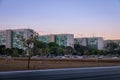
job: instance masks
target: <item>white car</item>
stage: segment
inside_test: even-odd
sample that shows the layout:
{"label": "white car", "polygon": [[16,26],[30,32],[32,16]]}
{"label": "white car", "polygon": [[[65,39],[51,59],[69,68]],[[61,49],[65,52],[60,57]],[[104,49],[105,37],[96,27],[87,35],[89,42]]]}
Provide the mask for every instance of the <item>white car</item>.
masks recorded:
{"label": "white car", "polygon": [[79,56],[76,58],[83,59],[83,56]]}
{"label": "white car", "polygon": [[111,58],[113,59],[117,59],[119,58],[115,56],[113,57]]}
{"label": "white car", "polygon": [[60,58],[64,58],[63,59],[67,57],[63,56]]}
{"label": "white car", "polygon": [[104,56],[99,56],[98,59],[102,59],[103,57]]}

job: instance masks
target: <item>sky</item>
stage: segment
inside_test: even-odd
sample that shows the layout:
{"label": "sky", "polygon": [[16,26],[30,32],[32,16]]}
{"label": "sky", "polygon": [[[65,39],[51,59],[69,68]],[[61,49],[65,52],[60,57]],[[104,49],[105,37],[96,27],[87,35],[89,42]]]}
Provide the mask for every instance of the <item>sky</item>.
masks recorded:
{"label": "sky", "polygon": [[120,39],[120,0],[0,0],[0,30],[9,29],[14,29],[29,28],[33,29],[39,33],[40,34],[59,34],[63,33],[74,34],[76,38],[77,37],[91,37],[95,36],[98,37],[102,37],[105,39]]}

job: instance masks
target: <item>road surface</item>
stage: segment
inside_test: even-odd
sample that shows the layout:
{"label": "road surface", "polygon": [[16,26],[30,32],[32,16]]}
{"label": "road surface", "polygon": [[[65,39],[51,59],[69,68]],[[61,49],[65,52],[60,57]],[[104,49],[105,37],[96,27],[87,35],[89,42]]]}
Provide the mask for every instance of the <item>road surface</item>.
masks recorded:
{"label": "road surface", "polygon": [[120,80],[120,66],[112,66],[110,67],[98,67],[82,68],[75,68],[59,69],[55,69],[39,70],[34,70],[18,71],[12,71],[4,72],[0,72],[0,80]]}

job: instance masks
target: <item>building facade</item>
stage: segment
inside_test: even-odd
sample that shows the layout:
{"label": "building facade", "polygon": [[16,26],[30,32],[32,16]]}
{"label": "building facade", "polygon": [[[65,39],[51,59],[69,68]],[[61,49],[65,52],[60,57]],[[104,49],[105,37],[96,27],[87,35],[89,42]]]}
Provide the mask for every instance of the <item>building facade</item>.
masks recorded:
{"label": "building facade", "polygon": [[[53,42],[57,43],[58,45],[69,46],[73,47],[75,45],[73,44],[78,44],[92,48],[98,49],[101,50],[104,48],[104,41],[102,37],[98,37],[82,38],[75,38],[74,40],[74,35],[72,34],[54,34],[49,35],[40,35],[38,36],[38,40],[41,41],[48,43]],[[13,30],[1,30],[0,33],[0,45],[5,45],[7,49],[8,48],[18,48],[23,49],[23,42],[17,37],[20,35],[24,37],[26,39],[30,38],[31,36],[34,32],[34,30],[30,29],[15,29]],[[119,41],[113,41],[116,42],[120,43]],[[109,42],[108,40],[107,42]]]}
{"label": "building facade", "polygon": [[74,43],[77,44],[84,46],[87,46],[87,38],[74,38]]}
{"label": "building facade", "polygon": [[83,46],[86,46],[90,48],[101,50],[103,50],[104,46],[104,41],[102,37],[91,37],[89,38],[75,38],[74,41],[75,44],[79,44]]}
{"label": "building facade", "polygon": [[104,44],[111,43],[112,42],[117,44],[120,45],[120,40],[106,40],[105,39]]}
{"label": "building facade", "polygon": [[58,45],[69,46],[73,47],[74,43],[74,35],[72,34],[57,34],[59,35],[55,35],[55,41]]}
{"label": "building facade", "polygon": [[27,39],[28,38],[32,35],[34,31],[31,29],[15,29],[13,30],[4,30],[0,31],[0,45],[5,45],[6,48],[18,48],[23,49],[23,42],[19,40],[21,39],[18,38],[18,36],[22,36]]}
{"label": "building facade", "polygon": [[[21,49],[25,48],[23,47],[23,43],[19,38],[18,36],[23,36],[23,38],[28,39],[34,32],[34,30],[30,29],[13,29],[11,30],[1,30],[0,33],[0,45],[5,45],[6,48],[17,48]],[[58,45],[69,46],[73,47],[74,43],[74,35],[72,34],[59,34],[55,35],[40,35],[38,36],[38,40],[41,41],[48,43],[53,42],[57,43]]]}
{"label": "building facade", "polygon": [[7,32],[2,30],[0,32],[0,45],[6,45],[7,43]]}
{"label": "building facade", "polygon": [[55,42],[55,35],[40,35],[39,37],[38,35],[38,40],[44,42],[48,43],[53,42]]}
{"label": "building facade", "polygon": [[58,44],[58,45],[69,46],[73,46],[74,42],[74,35],[72,34],[59,34],[55,35],[43,35],[38,37],[40,42],[41,41],[48,43],[51,42],[54,42]]}
{"label": "building facade", "polygon": [[13,48],[18,48],[22,49],[23,47],[23,42],[17,37],[19,36],[23,36],[23,38],[27,39],[31,37],[31,35],[35,32],[31,29],[14,29],[16,30],[12,30],[12,37],[11,35],[12,39],[12,44],[11,44]]}
{"label": "building facade", "polygon": [[120,40],[105,40],[104,42],[104,46],[105,46],[110,43],[115,43],[119,45],[120,47]]}

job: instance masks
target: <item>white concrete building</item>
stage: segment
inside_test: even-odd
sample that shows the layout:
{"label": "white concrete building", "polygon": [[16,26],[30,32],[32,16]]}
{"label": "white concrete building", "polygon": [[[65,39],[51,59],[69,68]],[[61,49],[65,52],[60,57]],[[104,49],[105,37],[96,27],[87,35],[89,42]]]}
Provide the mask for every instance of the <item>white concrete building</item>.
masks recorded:
{"label": "white concrete building", "polygon": [[87,38],[75,38],[74,41],[75,44],[79,44],[83,46],[86,46],[90,48],[94,48],[99,50],[103,50],[104,46],[104,41],[102,37],[91,37]]}
{"label": "white concrete building", "polygon": [[54,34],[50,35],[43,35],[39,36],[39,41],[42,41],[47,43],[52,42],[54,42],[58,44],[59,45],[68,46],[72,46],[73,48],[74,42],[74,35],[72,34]]}
{"label": "white concrete building", "polygon": [[74,35],[72,34],[58,34],[56,35],[55,36],[55,42],[60,45],[69,46],[73,47],[74,45]]}
{"label": "white concrete building", "polygon": [[31,35],[31,33],[32,35],[34,31],[31,29],[12,29],[10,30],[1,30],[0,33],[0,45],[5,45],[6,48],[18,48],[22,49],[23,47],[22,43],[18,37],[18,35],[21,35],[25,37],[23,38],[27,38],[26,39],[30,37]]}

